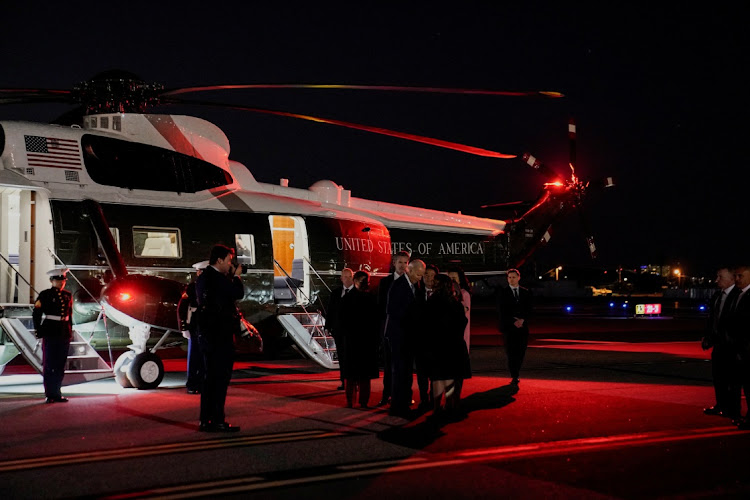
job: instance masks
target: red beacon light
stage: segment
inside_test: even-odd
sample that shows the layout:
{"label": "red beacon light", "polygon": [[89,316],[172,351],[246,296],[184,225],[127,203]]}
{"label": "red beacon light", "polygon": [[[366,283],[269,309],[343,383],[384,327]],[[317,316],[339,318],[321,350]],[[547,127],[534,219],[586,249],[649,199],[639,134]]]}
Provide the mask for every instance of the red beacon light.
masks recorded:
{"label": "red beacon light", "polygon": [[131,293],[127,292],[120,292],[118,297],[121,302],[127,302],[131,301],[134,297]]}

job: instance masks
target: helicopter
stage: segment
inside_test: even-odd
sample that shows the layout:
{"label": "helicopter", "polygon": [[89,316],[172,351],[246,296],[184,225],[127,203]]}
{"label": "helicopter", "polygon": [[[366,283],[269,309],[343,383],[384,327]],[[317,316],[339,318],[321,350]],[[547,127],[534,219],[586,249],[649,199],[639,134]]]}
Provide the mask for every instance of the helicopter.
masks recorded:
{"label": "helicopter", "polygon": [[[550,239],[552,225],[575,210],[581,211],[586,192],[594,186],[575,175],[575,123],[569,124],[572,175],[566,179],[529,154],[506,154],[433,138],[332,119],[185,98],[205,91],[241,89],[347,89],[401,92],[466,93],[506,96],[563,97],[558,92],[513,92],[421,87],[330,85],[225,85],[169,89],[122,71],[105,72],[68,90],[32,89],[0,89],[0,104],[65,103],[77,106],[50,124],[0,120],[0,302],[7,312],[1,320],[4,349],[13,341],[27,359],[35,357],[33,334],[22,312],[47,285],[45,270],[67,267],[76,279],[69,287],[74,294],[74,329],[90,335],[74,343],[84,350],[97,330],[133,342],[111,367],[121,386],[148,389],[159,386],[165,371],[156,351],[179,331],[175,309],[192,272],[191,264],[205,259],[213,245],[220,242],[235,249],[246,294],[237,304],[247,321],[257,326],[260,335],[249,342],[273,354],[283,338],[291,338],[304,354],[330,370],[338,367],[335,344],[326,331],[322,307],[344,268],[369,271],[376,281],[390,272],[391,256],[400,250],[443,267],[458,263],[471,278],[502,276],[507,268],[520,266],[535,250]],[[278,185],[258,182],[244,165],[230,158],[230,141],[217,125],[193,116],[148,113],[151,107],[175,104],[231,108],[356,129],[488,157],[508,160],[519,157],[547,179],[537,199],[511,220],[492,219],[359,198],[331,180],[316,181],[309,189],[292,188],[284,178]],[[78,371],[87,377],[112,376],[101,360],[94,361],[99,374],[89,375],[82,359],[69,358],[68,372]],[[0,350],[0,367],[13,356],[13,349]],[[596,257],[595,240],[586,232],[591,257]],[[146,345],[154,333],[162,334],[154,346]],[[613,186],[611,177],[597,185]]]}

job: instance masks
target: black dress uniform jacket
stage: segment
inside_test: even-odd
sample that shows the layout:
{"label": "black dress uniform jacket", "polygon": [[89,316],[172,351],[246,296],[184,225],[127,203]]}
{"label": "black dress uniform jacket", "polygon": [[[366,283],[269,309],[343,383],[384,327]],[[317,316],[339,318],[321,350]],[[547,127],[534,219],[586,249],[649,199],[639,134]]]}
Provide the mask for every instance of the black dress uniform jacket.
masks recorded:
{"label": "black dress uniform jacket", "polygon": [[[69,291],[52,287],[41,292],[38,297],[32,315],[34,325],[37,337],[42,338],[53,338],[66,339],[70,340],[72,337],[72,295]],[[43,314],[48,317],[43,320]]]}

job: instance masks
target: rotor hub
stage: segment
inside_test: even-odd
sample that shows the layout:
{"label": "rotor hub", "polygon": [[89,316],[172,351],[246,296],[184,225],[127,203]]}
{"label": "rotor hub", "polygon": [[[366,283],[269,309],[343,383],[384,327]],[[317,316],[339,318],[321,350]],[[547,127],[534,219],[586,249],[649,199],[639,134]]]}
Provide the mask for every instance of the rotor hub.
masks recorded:
{"label": "rotor hub", "polygon": [[156,83],[147,83],[139,77],[131,73],[120,71],[108,71],[97,75],[90,80],[77,84],[74,88],[72,93],[74,99],[86,108],[86,114],[113,113],[139,113],[144,111],[149,107],[159,103],[159,95],[164,89],[163,85]]}

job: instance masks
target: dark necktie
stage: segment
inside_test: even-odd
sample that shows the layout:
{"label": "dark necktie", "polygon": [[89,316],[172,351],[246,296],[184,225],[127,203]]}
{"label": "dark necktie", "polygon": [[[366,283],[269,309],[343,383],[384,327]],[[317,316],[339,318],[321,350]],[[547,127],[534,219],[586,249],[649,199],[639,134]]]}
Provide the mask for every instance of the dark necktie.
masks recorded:
{"label": "dark necktie", "polygon": [[514,297],[517,302],[519,299],[519,295],[518,290],[519,289],[515,288],[513,290]]}

